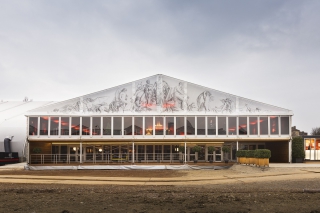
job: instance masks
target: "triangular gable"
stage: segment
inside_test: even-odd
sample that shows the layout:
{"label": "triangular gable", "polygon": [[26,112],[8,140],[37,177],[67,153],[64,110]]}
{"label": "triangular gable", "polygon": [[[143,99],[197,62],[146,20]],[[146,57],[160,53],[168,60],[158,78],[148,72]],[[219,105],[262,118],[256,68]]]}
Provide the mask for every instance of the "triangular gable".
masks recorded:
{"label": "triangular gable", "polygon": [[47,115],[82,114],[122,114],[126,115],[137,114],[186,114],[195,115],[199,114],[214,115],[262,115],[266,114],[275,115],[292,115],[292,111],[229,94],[163,75],[156,75],[115,87],[54,104],[44,107],[31,110],[27,114]]}

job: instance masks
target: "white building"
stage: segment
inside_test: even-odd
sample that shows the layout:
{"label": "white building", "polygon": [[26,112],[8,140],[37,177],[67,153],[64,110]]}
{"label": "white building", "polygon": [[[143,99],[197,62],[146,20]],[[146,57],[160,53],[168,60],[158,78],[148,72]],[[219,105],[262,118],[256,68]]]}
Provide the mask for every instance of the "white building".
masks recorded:
{"label": "white building", "polygon": [[0,152],[4,152],[4,138],[14,136],[11,143],[11,148],[12,152],[18,152],[21,158],[24,154],[24,147],[26,143],[27,127],[27,121],[25,115],[25,113],[28,111],[54,102],[37,101],[37,102],[30,101],[26,102],[20,101],[1,101],[0,104]]}
{"label": "white building", "polygon": [[[225,158],[236,160],[235,153],[236,149],[251,149],[266,148],[271,150],[272,156],[270,162],[290,162],[291,130],[292,111],[229,94],[163,75],[156,75],[150,77],[65,101],[30,110],[26,114],[28,122],[29,163],[39,162],[44,163],[83,163],[138,162],[186,162],[196,160],[206,162],[212,159],[219,162]],[[231,153],[224,155],[221,150],[222,146],[227,146],[231,147]],[[210,145],[215,147],[215,153],[207,152]],[[196,154],[191,147],[200,146],[200,151]]]}

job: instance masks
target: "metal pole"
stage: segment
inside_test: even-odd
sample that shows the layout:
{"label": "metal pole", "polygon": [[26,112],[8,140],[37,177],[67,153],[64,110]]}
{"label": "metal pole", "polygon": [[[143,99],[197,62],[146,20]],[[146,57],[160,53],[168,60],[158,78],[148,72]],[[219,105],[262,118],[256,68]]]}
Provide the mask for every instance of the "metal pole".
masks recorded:
{"label": "metal pole", "polygon": [[135,153],[134,146],[134,142],[132,142],[132,164],[134,164],[134,151]]}
{"label": "metal pole", "polygon": [[291,149],[292,145],[292,139],[290,136],[289,145],[289,151],[288,149],[289,153],[289,163],[292,163],[292,156],[291,158],[292,152],[292,147]]}
{"label": "metal pole", "polygon": [[314,146],[314,160],[316,160],[316,139],[315,137],[313,142]]}
{"label": "metal pole", "polygon": [[[238,152],[239,148],[239,144],[237,140],[236,145],[236,149]],[[237,162],[239,162],[238,157],[235,158],[237,158]]]}
{"label": "metal pole", "polygon": [[28,154],[27,161],[28,166],[31,162],[31,158],[30,149],[30,144],[27,138],[27,147],[28,145],[27,150]]}
{"label": "metal pole", "polygon": [[184,159],[185,157],[184,162],[186,165],[186,149],[187,151],[186,147],[186,143],[185,141],[185,145],[184,150],[185,148],[184,155]]}
{"label": "metal pole", "polygon": [[82,158],[82,141],[80,141],[80,164],[82,164],[83,163]]}

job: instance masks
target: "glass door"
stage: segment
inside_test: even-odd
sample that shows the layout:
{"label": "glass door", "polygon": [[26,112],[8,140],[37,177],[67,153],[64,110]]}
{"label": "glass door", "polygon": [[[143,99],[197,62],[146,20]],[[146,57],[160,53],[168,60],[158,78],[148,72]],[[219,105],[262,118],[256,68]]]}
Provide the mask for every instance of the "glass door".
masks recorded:
{"label": "glass door", "polygon": [[77,146],[69,146],[69,161],[72,162],[80,162],[80,149],[79,145],[75,145]]}
{"label": "glass door", "polygon": [[85,149],[85,161],[88,162],[93,162],[94,160],[94,155],[93,157],[94,151],[94,147],[92,146],[86,146]]}
{"label": "glass door", "polygon": [[162,160],[162,145],[155,145],[155,160],[160,163]]}
{"label": "glass door", "polygon": [[171,159],[171,155],[170,157],[171,151],[171,145],[164,145],[163,148],[163,160],[166,161],[170,161]]}
{"label": "glass door", "polygon": [[201,161],[205,161],[206,149],[204,145],[199,145],[201,148],[200,152],[198,154],[198,160]]}
{"label": "glass door", "polygon": [[221,157],[221,147],[217,147],[214,149],[216,149],[214,153],[214,157],[215,161],[220,162],[221,162],[222,158]]}
{"label": "glass door", "polygon": [[146,158],[147,162],[149,162],[154,160],[154,146],[152,145],[146,145]]}

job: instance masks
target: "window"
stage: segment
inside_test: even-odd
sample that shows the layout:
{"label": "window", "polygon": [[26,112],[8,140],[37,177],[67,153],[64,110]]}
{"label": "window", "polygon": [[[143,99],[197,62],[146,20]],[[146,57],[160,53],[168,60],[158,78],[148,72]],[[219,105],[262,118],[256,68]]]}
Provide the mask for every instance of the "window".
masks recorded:
{"label": "window", "polygon": [[268,117],[260,117],[260,135],[268,135]]}
{"label": "window", "polygon": [[226,135],[226,117],[218,117],[218,135]]}
{"label": "window", "polygon": [[49,118],[48,120],[49,117],[40,117],[40,135],[48,135],[48,128],[49,120],[48,122]]}
{"label": "window", "polygon": [[250,123],[249,130],[250,131],[249,134],[252,135],[257,135],[258,133],[258,121],[257,117],[249,117],[249,125]]}
{"label": "window", "polygon": [[60,154],[60,150],[59,152],[60,146],[58,145],[52,145],[52,154]]}
{"label": "window", "polygon": [[271,135],[275,135],[279,134],[279,128],[278,121],[278,117],[274,116],[270,116],[270,133]]}
{"label": "window", "polygon": [[216,117],[207,117],[207,123],[208,135],[216,135]]}
{"label": "window", "polygon": [[37,135],[38,133],[37,134],[38,128],[38,117],[29,117],[29,135]]}
{"label": "window", "polygon": [[124,127],[123,131],[124,129],[124,135],[132,135],[132,117],[124,117],[124,125],[123,129]]}
{"label": "window", "polygon": [[153,117],[145,117],[145,135],[153,135]]}
{"label": "window", "polygon": [[142,117],[135,117],[134,120],[134,135],[142,135],[143,133],[143,122]]}
{"label": "window", "polygon": [[122,130],[122,117],[113,117],[113,135],[122,135],[121,128]]}
{"label": "window", "polygon": [[164,125],[164,120],[163,122],[164,118],[162,117],[155,117],[155,135],[163,135],[164,133],[163,129]]}
{"label": "window", "polygon": [[176,135],[185,135],[184,128],[184,117],[176,117]]}
{"label": "window", "polygon": [[205,133],[205,117],[197,117],[197,135],[205,135],[206,131]]}
{"label": "window", "polygon": [[187,135],[195,135],[195,117],[187,117]]}
{"label": "window", "polygon": [[61,117],[61,135],[69,135],[69,117]]}
{"label": "window", "polygon": [[101,117],[92,117],[92,135],[101,135]]}
{"label": "window", "polygon": [[239,132],[238,130],[239,134],[240,135],[247,135],[247,117],[239,117],[239,128],[238,126]]}
{"label": "window", "polygon": [[59,117],[51,117],[50,120],[50,135],[59,135]]}
{"label": "window", "polygon": [[228,135],[237,135],[237,124],[236,117],[228,117],[228,127],[229,125],[228,130]]}
{"label": "window", "polygon": [[71,135],[80,135],[80,117],[72,117],[71,120]]}
{"label": "window", "polygon": [[90,117],[82,117],[82,135],[90,135]]}
{"label": "window", "polygon": [[174,131],[175,127],[174,122],[174,117],[168,117],[164,118],[166,119],[166,135],[174,135]]}
{"label": "window", "polygon": [[284,135],[289,135],[289,117],[281,117],[281,134]]}
{"label": "window", "polygon": [[111,135],[111,130],[112,132],[111,127],[111,117],[103,117],[103,135]]}

